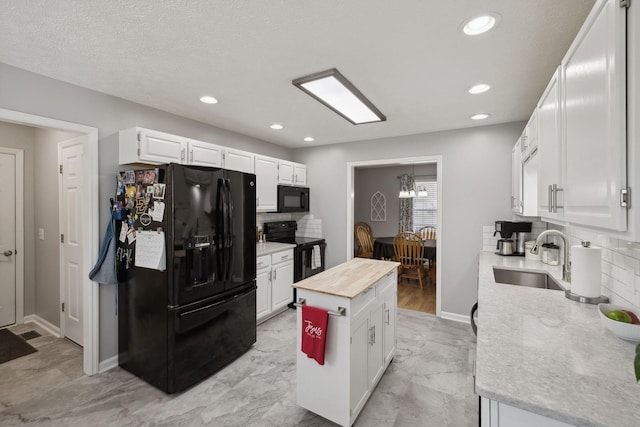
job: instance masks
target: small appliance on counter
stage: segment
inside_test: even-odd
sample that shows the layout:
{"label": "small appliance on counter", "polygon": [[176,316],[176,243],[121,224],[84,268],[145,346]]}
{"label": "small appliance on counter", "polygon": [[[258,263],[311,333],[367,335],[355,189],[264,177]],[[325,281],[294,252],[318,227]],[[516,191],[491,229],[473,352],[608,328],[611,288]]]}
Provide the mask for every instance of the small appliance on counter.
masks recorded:
{"label": "small appliance on counter", "polygon": [[497,240],[496,254],[504,256],[525,256],[525,243],[527,235],[526,233],[530,233],[532,228],[532,222],[495,221],[495,229],[494,236],[499,233],[501,238]]}

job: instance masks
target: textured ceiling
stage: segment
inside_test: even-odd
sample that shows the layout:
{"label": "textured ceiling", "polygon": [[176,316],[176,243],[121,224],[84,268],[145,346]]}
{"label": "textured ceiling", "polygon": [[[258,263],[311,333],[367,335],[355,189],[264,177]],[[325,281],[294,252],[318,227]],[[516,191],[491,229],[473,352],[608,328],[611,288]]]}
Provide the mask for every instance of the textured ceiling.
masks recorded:
{"label": "textured ceiling", "polygon": [[[123,0],[27,1],[0,0],[0,62],[285,146],[292,147],[338,143],[522,120],[527,119],[551,76],[593,4],[593,0],[401,0],[290,0],[250,1],[228,0]],[[386,122],[354,126],[293,86],[292,79],[336,67],[388,117]],[[476,37],[465,36],[460,30],[464,20],[483,12],[497,12],[503,19],[493,31]],[[492,84],[492,91],[471,97],[465,90],[479,81]],[[213,95],[221,101],[214,106],[198,102],[203,94]],[[491,114],[488,120],[474,122],[468,118],[479,111]],[[286,127],[276,132],[268,126],[277,121]],[[313,144],[302,141],[308,134],[317,139]]]}

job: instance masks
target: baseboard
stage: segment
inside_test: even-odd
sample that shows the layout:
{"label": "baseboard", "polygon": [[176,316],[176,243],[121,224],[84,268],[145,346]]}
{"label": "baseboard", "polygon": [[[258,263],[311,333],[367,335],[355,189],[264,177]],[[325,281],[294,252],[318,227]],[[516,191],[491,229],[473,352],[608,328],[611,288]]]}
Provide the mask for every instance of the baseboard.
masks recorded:
{"label": "baseboard", "polygon": [[118,366],[119,359],[117,354],[116,356],[111,357],[100,362],[99,365],[98,373],[102,373],[114,368]]}
{"label": "baseboard", "polygon": [[441,318],[459,322],[467,324],[470,324],[470,317],[467,315],[463,315],[455,313],[447,312],[442,311],[444,312],[441,312]]}
{"label": "baseboard", "polygon": [[35,315],[30,315],[24,316],[24,323],[34,323],[43,329],[51,334],[56,337],[60,337],[60,328],[47,321],[39,316],[34,314]]}

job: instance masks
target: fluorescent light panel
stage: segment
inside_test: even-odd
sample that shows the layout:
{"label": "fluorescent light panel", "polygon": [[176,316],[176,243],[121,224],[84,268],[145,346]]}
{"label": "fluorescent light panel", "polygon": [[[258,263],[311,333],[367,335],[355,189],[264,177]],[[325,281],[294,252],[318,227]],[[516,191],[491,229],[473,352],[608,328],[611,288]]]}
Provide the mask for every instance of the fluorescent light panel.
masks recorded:
{"label": "fluorescent light panel", "polygon": [[329,70],[293,80],[293,84],[311,96],[349,121],[354,124],[360,124],[385,121],[386,117],[354,86],[343,76],[335,69]]}

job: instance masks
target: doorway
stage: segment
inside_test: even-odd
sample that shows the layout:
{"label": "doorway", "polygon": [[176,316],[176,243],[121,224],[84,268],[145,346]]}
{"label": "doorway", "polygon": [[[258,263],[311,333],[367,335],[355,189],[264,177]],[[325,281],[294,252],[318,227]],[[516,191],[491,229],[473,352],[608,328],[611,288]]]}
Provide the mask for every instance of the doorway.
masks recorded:
{"label": "doorway", "polygon": [[[89,280],[88,275],[93,263],[97,256],[99,237],[98,187],[98,129],[92,127],[4,109],[0,109],[0,120],[20,125],[75,133],[82,135],[81,178],[84,187],[82,192],[77,195],[77,202],[82,214],[78,219],[77,225],[83,249],[78,259],[77,270],[78,286],[84,290],[76,308],[82,312],[83,323],[81,327],[81,332],[83,348],[83,370],[85,374],[92,375],[98,372],[99,362],[99,284]],[[24,247],[23,235],[22,231],[17,237],[16,248],[18,252],[16,256],[16,261],[21,261],[21,265],[16,265],[16,295],[24,293],[24,250],[19,249]],[[19,324],[24,322],[25,318],[23,310],[25,302],[16,298],[16,316],[15,323]]]}
{"label": "doorway", "polygon": [[[412,165],[427,164],[435,164],[435,185],[437,189],[437,211],[435,215],[436,231],[438,244],[436,246],[436,260],[441,260],[441,243],[444,237],[442,223],[442,156],[425,156],[419,157],[352,162],[347,163],[347,230],[353,230],[356,219],[355,211],[356,169],[373,168],[388,168],[400,166],[406,168]],[[442,267],[440,262],[435,262],[435,315],[441,317],[442,273]],[[391,216],[389,221],[379,227],[382,233],[392,235],[398,232],[398,224],[397,219]],[[354,257],[354,243],[353,232],[348,232],[347,237],[347,260]],[[390,193],[387,197],[397,197],[400,189],[400,182],[394,177],[392,185],[396,190],[386,192]],[[403,297],[409,302],[415,294],[413,289],[408,287],[408,293]],[[372,212],[372,217],[387,219],[385,214],[381,216],[379,212]],[[420,312],[424,308],[424,304],[418,304]],[[399,305],[400,305],[401,292],[399,288]],[[420,286],[416,283],[418,293],[420,290]],[[428,301],[421,302],[429,305]]]}

